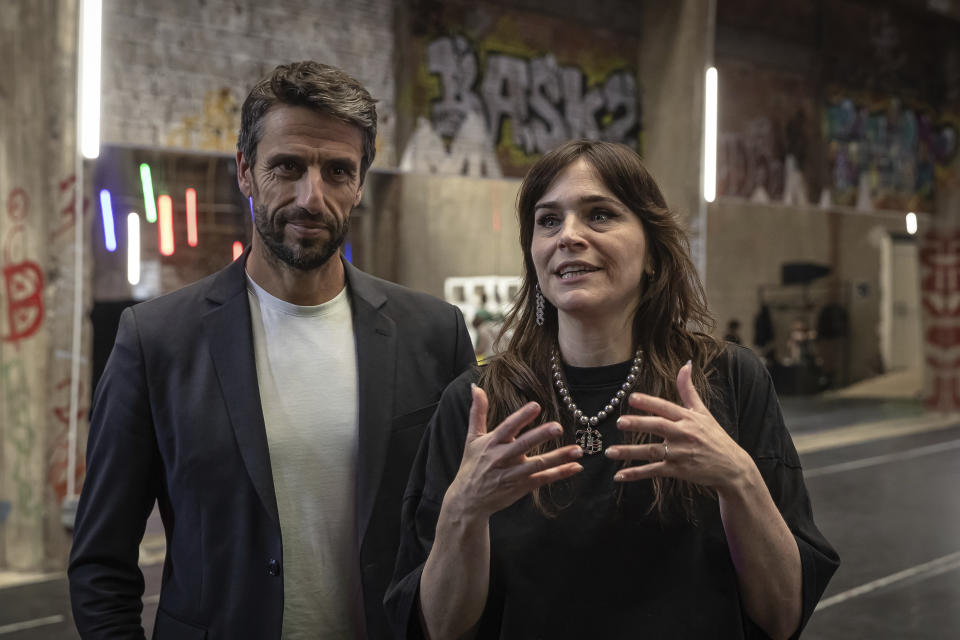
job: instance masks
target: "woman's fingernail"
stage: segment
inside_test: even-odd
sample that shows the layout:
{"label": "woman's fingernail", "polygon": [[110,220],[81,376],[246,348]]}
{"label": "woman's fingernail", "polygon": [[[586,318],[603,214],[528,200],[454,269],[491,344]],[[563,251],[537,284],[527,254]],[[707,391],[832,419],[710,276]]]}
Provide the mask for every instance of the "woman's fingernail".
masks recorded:
{"label": "woman's fingernail", "polygon": [[615,481],[620,482],[624,480],[625,478],[624,474],[621,472],[617,472],[619,473],[615,474],[614,479]]}
{"label": "woman's fingernail", "polygon": [[605,449],[605,454],[606,456],[611,458],[615,458],[618,456],[619,452],[618,450],[612,447]]}
{"label": "woman's fingernail", "polygon": [[571,453],[571,457],[576,459],[577,458],[581,458],[583,455],[583,451],[579,446],[572,450]]}
{"label": "woman's fingernail", "polygon": [[690,359],[687,360],[686,365],[692,366],[692,360]]}
{"label": "woman's fingernail", "polygon": [[555,425],[551,426],[549,431],[551,435],[556,436],[558,436],[562,434],[562,427],[557,424],[553,424]]}

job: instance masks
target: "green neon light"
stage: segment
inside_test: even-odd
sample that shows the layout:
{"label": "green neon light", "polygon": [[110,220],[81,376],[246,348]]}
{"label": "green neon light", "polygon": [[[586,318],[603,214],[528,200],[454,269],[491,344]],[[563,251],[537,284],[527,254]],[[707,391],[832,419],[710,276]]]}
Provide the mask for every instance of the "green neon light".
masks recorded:
{"label": "green neon light", "polygon": [[156,200],[154,194],[151,174],[151,170],[148,164],[143,163],[139,166],[144,198],[145,210],[145,217],[147,221],[154,224],[157,220]]}

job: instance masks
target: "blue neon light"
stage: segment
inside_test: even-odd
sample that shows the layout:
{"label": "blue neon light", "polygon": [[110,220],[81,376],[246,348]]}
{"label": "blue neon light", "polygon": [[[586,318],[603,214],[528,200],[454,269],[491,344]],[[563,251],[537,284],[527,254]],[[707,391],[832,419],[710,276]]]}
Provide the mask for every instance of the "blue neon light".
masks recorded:
{"label": "blue neon light", "polygon": [[115,252],[117,248],[117,244],[111,194],[107,189],[102,189],[100,193],[101,213],[104,232],[105,246],[108,252]]}

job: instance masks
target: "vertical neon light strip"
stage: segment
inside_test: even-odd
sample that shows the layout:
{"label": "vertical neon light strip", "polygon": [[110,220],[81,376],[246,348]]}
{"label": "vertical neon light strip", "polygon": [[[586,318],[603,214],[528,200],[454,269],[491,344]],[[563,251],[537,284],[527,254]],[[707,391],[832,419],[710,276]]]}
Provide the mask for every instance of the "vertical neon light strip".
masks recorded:
{"label": "vertical neon light strip", "polygon": [[145,216],[148,223],[155,223],[157,220],[156,202],[153,188],[151,170],[149,164],[143,163],[139,167],[144,198],[145,210]]}
{"label": "vertical neon light strip", "polygon": [[137,285],[140,280],[140,216],[135,212],[130,212],[127,217],[127,276],[128,282],[132,285]]}
{"label": "vertical neon light strip", "polygon": [[82,0],[81,27],[79,64],[80,68],[80,149],[83,157],[93,159],[99,157],[100,136],[101,80],[101,39],[102,5],[101,0]]}
{"label": "vertical neon light strip", "polygon": [[161,195],[158,199],[159,221],[158,228],[160,253],[165,256],[170,256],[174,254],[175,249],[174,242],[173,221],[172,198],[168,195]]}
{"label": "vertical neon light strip", "polygon": [[233,259],[234,261],[242,255],[244,249],[243,244],[239,241],[235,241],[232,246]]}
{"label": "vertical neon light strip", "polygon": [[253,202],[252,197],[248,197],[250,211],[251,221],[255,220],[254,219],[254,213]]}
{"label": "vertical neon light strip", "polygon": [[101,208],[101,215],[104,234],[105,248],[110,252],[115,252],[117,248],[117,244],[111,194],[107,189],[103,189],[99,193]]}
{"label": "vertical neon light strip", "polygon": [[198,247],[197,207],[197,191],[193,188],[188,188],[185,193],[186,207],[187,242],[190,247]]}
{"label": "vertical neon light strip", "polygon": [[718,84],[718,76],[716,67],[709,67],[706,72],[705,101],[704,146],[703,197],[706,202],[713,202],[716,197],[717,151]]}

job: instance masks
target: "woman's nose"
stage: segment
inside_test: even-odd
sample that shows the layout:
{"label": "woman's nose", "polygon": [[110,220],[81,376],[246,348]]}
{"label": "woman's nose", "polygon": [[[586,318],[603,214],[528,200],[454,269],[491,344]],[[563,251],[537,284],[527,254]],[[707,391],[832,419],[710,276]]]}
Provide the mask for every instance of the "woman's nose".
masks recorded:
{"label": "woman's nose", "polygon": [[570,247],[580,245],[584,243],[583,231],[582,224],[576,215],[566,215],[563,221],[559,236],[559,242],[561,247]]}

